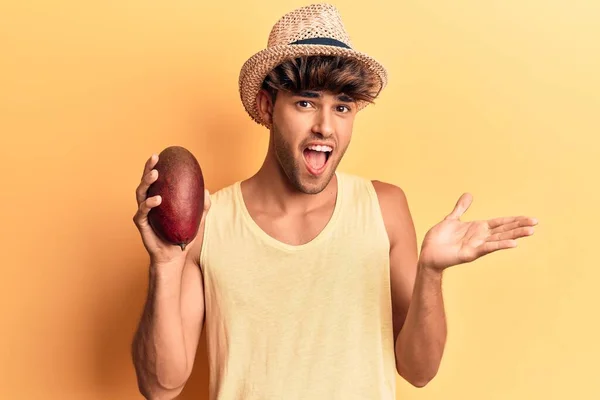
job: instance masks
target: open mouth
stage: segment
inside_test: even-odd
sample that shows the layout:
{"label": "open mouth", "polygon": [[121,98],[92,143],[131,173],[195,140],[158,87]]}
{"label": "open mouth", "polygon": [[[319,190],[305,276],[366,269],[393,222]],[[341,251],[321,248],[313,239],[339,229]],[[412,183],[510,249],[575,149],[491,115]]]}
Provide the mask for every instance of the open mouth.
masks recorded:
{"label": "open mouth", "polygon": [[334,149],[330,146],[324,145],[310,145],[304,149],[303,153],[306,165],[310,173],[314,175],[318,175],[323,172],[327,165],[327,163]]}

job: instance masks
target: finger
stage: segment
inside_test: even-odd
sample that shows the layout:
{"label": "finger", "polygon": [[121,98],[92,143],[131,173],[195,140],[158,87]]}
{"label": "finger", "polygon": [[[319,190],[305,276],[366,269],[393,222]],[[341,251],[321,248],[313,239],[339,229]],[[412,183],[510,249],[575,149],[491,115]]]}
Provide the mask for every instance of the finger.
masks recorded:
{"label": "finger", "polygon": [[487,240],[492,242],[497,241],[511,240],[520,238],[532,235],[535,232],[534,227],[528,226],[526,227],[517,228],[506,232],[497,233],[490,236]]}
{"label": "finger", "polygon": [[476,250],[478,257],[492,253],[501,250],[513,248],[517,247],[517,242],[514,240],[503,240],[501,241],[487,242],[479,246]]}
{"label": "finger", "polygon": [[155,169],[150,170],[142,179],[139,185],[136,190],[136,199],[139,206],[147,197],[147,192],[151,184],[155,182],[158,178],[158,171]]}
{"label": "finger", "polygon": [[147,222],[148,215],[151,209],[156,207],[161,204],[162,200],[161,195],[156,195],[158,196],[153,196],[141,202],[137,212],[134,217],[134,221],[139,228],[144,227]]}
{"label": "finger", "polygon": [[506,241],[487,242],[481,245],[474,249],[475,255],[471,258],[476,259],[495,252],[501,250],[517,247],[517,242],[514,240],[504,240]]}
{"label": "finger", "polygon": [[146,161],[142,175],[142,179],[152,170],[158,161],[158,155],[156,154],[152,154],[150,158]]}
{"label": "finger", "polygon": [[503,225],[509,224],[524,218],[526,217],[521,216],[517,217],[511,216],[513,217],[501,217],[488,220],[488,226],[492,229],[496,228]]}
{"label": "finger", "polygon": [[[537,224],[536,220],[532,218],[520,217],[516,221],[499,225],[492,229],[491,232],[493,234],[509,231],[520,227],[533,226]],[[488,222],[488,226],[491,224]]]}
{"label": "finger", "polygon": [[524,216],[513,216],[509,217],[503,217],[491,219],[487,221],[490,228],[493,229],[503,225],[519,221],[527,221],[527,225],[537,225],[538,221],[537,219]]}
{"label": "finger", "polygon": [[470,206],[472,202],[473,198],[470,193],[464,193],[459,199],[456,204],[453,210],[445,219],[459,219],[467,210]]}

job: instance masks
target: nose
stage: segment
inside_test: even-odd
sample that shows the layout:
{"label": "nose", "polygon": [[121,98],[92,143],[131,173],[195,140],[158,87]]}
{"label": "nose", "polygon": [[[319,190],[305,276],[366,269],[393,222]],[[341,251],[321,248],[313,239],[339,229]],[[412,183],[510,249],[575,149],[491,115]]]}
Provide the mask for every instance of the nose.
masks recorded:
{"label": "nose", "polygon": [[313,133],[318,134],[324,137],[328,137],[332,136],[334,132],[333,119],[331,113],[323,109],[317,114],[312,130]]}

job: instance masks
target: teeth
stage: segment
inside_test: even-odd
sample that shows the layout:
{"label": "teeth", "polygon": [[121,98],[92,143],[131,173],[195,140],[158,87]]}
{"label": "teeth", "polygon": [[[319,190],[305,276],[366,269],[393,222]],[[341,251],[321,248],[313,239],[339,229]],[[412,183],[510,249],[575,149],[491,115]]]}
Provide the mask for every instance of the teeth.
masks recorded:
{"label": "teeth", "polygon": [[328,146],[314,145],[312,145],[308,147],[308,149],[321,152],[332,152],[332,148]]}

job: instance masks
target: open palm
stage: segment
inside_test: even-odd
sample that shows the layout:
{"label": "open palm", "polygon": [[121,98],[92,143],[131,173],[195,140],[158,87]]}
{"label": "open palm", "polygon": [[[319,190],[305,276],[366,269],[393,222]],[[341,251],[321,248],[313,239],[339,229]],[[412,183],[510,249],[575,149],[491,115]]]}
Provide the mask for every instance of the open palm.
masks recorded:
{"label": "open palm", "polygon": [[454,265],[471,262],[485,255],[499,250],[517,247],[516,239],[534,234],[534,227],[539,222],[534,218],[522,216],[514,217],[503,217],[479,221],[464,222],[460,219],[472,202],[472,196],[466,192],[460,197],[453,211],[440,222],[429,230],[425,236],[421,249],[420,262],[424,265],[438,269],[443,269]]}

